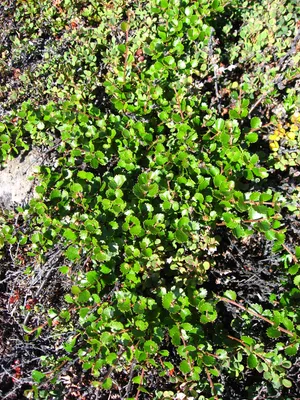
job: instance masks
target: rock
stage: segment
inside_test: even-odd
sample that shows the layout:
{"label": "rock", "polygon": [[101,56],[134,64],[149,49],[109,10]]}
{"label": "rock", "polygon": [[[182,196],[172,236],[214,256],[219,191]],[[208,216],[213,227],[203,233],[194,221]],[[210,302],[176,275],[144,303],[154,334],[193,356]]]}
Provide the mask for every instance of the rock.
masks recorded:
{"label": "rock", "polygon": [[24,205],[35,194],[34,189],[37,180],[29,180],[29,177],[33,176],[35,167],[41,165],[42,159],[42,155],[38,149],[34,149],[27,153],[23,152],[16,158],[7,162],[6,166],[0,172],[0,207],[4,209],[11,209],[18,205]]}

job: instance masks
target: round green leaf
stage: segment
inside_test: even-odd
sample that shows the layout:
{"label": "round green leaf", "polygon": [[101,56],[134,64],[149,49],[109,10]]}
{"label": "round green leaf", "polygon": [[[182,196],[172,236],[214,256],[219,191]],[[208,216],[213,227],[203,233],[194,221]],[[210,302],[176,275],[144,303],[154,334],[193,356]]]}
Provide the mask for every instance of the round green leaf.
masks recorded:
{"label": "round green leaf", "polygon": [[190,366],[186,360],[184,360],[182,361],[181,362],[179,366],[180,370],[183,374],[188,374],[191,370]]}
{"label": "round green leaf", "polygon": [[78,183],[73,183],[75,184],[72,184],[70,188],[72,192],[77,193],[78,193],[83,191],[83,187]]}
{"label": "round green leaf", "polygon": [[286,386],[284,387],[288,388],[292,387],[292,382],[290,380],[286,379],[282,379],[282,382],[283,386]]}
{"label": "round green leaf", "polygon": [[183,60],[179,60],[177,64],[178,68],[182,70],[186,68],[186,64]]}
{"label": "round green leaf", "polygon": [[79,292],[78,298],[79,299],[77,299],[79,303],[84,303],[88,302],[88,301],[90,297],[91,296],[89,291],[87,290],[85,290],[80,293]]}
{"label": "round green leaf", "polygon": [[121,23],[121,30],[124,32],[128,31],[130,27],[128,23],[124,21]]}
{"label": "round green leaf", "polygon": [[252,369],[257,367],[258,362],[257,358],[254,354],[250,354],[248,357],[247,362],[248,367]]}
{"label": "round green leaf", "polygon": [[158,346],[156,342],[155,344],[155,342],[151,340],[147,340],[144,344],[144,351],[149,352],[147,353],[152,353],[152,354],[157,352],[158,350]]}
{"label": "round green leaf", "polygon": [[72,261],[80,258],[79,251],[79,249],[72,246],[70,246],[67,250],[65,254],[68,259]]}
{"label": "round green leaf", "polygon": [[135,324],[138,329],[142,331],[145,331],[147,328],[148,327],[148,323],[142,320],[137,320]]}
{"label": "round green leaf", "polygon": [[300,286],[300,275],[296,275],[298,276],[295,276],[294,280],[294,284],[297,286]]}
{"label": "round green leaf", "polygon": [[253,133],[248,133],[250,134],[246,135],[246,141],[250,143],[254,143],[257,142],[258,138],[258,134],[254,132],[251,132]]}
{"label": "round green leaf", "polygon": [[254,129],[259,128],[262,124],[261,120],[259,120],[261,119],[257,117],[253,117],[251,120],[250,124],[252,129]]}
{"label": "round green leaf", "polygon": [[277,338],[281,336],[281,334],[279,330],[277,328],[273,327],[270,327],[267,329],[267,333],[268,337],[273,338]]}

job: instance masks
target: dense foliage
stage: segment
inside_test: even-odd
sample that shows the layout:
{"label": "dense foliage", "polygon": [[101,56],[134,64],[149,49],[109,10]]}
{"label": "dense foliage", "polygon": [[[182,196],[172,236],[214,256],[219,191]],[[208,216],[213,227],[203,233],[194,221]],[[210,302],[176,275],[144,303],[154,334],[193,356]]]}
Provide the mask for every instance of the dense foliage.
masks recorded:
{"label": "dense foliage", "polygon": [[[14,19],[2,35],[0,67],[7,75],[1,82],[3,100],[0,145],[2,164],[22,151],[37,147],[45,151],[45,162],[37,171],[36,197],[13,211],[2,211],[0,237],[4,257],[13,246],[21,256],[18,261],[25,277],[37,277],[54,250],[60,253],[56,266],[69,286],[59,307],[16,305],[23,316],[25,341],[34,343],[46,334],[58,339],[56,357],[48,353],[31,373],[31,381],[25,392],[25,398],[63,398],[62,371],[76,359],[88,376],[90,385],[104,392],[116,390],[123,399],[223,399],[227,377],[240,381],[254,372],[260,377],[246,395],[253,400],[264,386],[270,394],[280,390],[287,399],[297,382],[287,375],[299,352],[299,243],[293,241],[285,223],[286,217],[299,218],[299,172],[300,120],[298,86],[300,53],[296,1],[264,0],[260,2],[152,0],[148,2],[58,1],[5,3],[6,18]],[[244,304],[232,286],[220,293],[207,283],[209,274],[220,261],[219,253],[225,236],[235,237],[238,243],[250,243],[251,237],[264,237],[271,243],[274,264],[281,274],[282,291],[259,303]],[[286,189],[276,182],[278,170],[295,183]],[[158,376],[156,387],[152,387],[151,376]]]}

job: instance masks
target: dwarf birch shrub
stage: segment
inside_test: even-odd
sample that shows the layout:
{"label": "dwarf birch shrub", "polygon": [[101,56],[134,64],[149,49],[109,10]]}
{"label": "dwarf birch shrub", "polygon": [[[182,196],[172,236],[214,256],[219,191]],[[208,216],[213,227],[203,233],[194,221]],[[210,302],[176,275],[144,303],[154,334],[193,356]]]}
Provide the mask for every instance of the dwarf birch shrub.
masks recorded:
{"label": "dwarf birch shrub", "polygon": [[[42,368],[32,374],[35,383],[26,396],[48,396],[43,386],[50,378],[53,386],[60,384],[60,366],[77,357],[82,367],[91,377],[91,385],[112,391],[118,374],[126,370],[133,387],[127,397],[149,392],[148,377],[154,369],[164,382],[172,384],[171,399],[178,391],[184,396],[202,399],[222,398],[225,375],[240,380],[251,370],[256,370],[269,388],[291,388],[292,382],[286,375],[299,348],[299,319],[294,302],[299,293],[298,264],[300,248],[296,246],[285,260],[286,274],[293,282],[282,303],[273,293],[268,305],[241,305],[236,293],[230,289],[217,295],[205,285],[222,239],[217,233],[219,226],[241,240],[258,233],[270,240],[278,257],[286,255],[284,210],[295,211],[296,201],[269,187],[271,156],[261,150],[265,132],[278,121],[258,112],[257,96],[262,95],[260,104],[282,100],[278,79],[295,81],[295,66],[289,57],[289,49],[293,46],[292,23],[296,6],[290,3],[287,28],[273,29],[272,20],[265,26],[269,13],[276,17],[278,2],[272,1],[269,10],[247,1],[241,7],[235,2],[174,1],[154,0],[146,4],[117,2],[110,7],[89,2],[77,11],[83,27],[77,33],[65,32],[75,43],[64,54],[65,68],[51,64],[50,82],[59,82],[55,89],[48,87],[52,100],[38,107],[27,102],[13,114],[15,121],[7,120],[0,124],[2,158],[31,144],[50,146],[55,153],[55,163],[39,169],[38,199],[32,199],[27,208],[17,210],[28,222],[31,230],[24,241],[28,254],[41,260],[54,243],[63,249],[66,264],[60,266],[61,273],[73,278],[71,292],[66,294],[64,309],[49,311],[47,323],[54,332],[71,331],[63,346],[65,355],[57,361],[47,357]],[[224,303],[237,309],[230,328],[219,315]],[[22,233],[13,232],[5,225],[1,232],[3,245],[13,237],[22,238]],[[233,14],[238,29],[234,42],[230,36],[231,21],[222,17]],[[261,335],[253,337],[251,327],[253,320],[260,321]],[[285,64],[284,72],[272,65],[275,56]],[[279,45],[275,40],[276,34],[285,39]],[[220,38],[228,47],[224,56]],[[292,118],[297,119],[297,112],[292,104]],[[158,386],[155,399],[163,398]],[[104,64],[99,74],[98,58]],[[62,11],[70,3],[60,2]],[[102,93],[101,102],[96,102],[97,94]]]}

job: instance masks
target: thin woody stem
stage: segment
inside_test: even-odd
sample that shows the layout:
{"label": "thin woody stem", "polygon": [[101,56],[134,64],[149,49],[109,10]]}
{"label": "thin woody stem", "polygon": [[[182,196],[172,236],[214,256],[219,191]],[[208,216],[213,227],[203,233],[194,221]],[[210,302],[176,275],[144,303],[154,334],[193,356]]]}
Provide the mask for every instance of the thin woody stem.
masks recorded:
{"label": "thin woody stem", "polygon": [[[223,297],[217,295],[216,297],[222,301],[233,305],[260,319],[261,319],[273,326],[275,325],[275,323],[267,318],[263,316],[252,310],[248,309],[240,304],[234,301],[227,298]],[[281,332],[293,337],[295,336],[292,332],[283,328],[279,326],[275,327]]]}
{"label": "thin woody stem", "polygon": [[215,390],[213,382],[211,378],[211,376],[209,371],[206,366],[205,369],[205,370],[207,377],[211,390],[213,397],[214,395],[214,400],[218,400],[218,396],[215,394]]}

